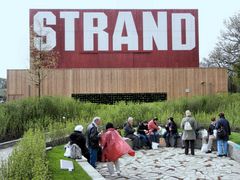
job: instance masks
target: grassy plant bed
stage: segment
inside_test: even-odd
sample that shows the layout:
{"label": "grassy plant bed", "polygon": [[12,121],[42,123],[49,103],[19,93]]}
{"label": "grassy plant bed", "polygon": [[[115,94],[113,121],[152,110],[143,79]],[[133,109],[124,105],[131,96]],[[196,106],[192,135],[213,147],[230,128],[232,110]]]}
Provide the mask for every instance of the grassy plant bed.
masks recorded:
{"label": "grassy plant bed", "polygon": [[235,143],[240,145],[240,133],[232,132],[230,137],[230,141],[231,141]]}
{"label": "grassy plant bed", "polygon": [[[51,179],[56,180],[77,180],[82,179],[87,180],[91,180],[91,179],[88,175],[75,160],[70,159],[63,156],[64,152],[64,146],[62,145],[54,147],[52,150],[51,150],[47,152],[47,157],[49,164],[49,170],[51,178]],[[68,160],[72,160],[74,165],[74,170],[70,172],[68,170],[64,170],[60,169],[60,159]]]}

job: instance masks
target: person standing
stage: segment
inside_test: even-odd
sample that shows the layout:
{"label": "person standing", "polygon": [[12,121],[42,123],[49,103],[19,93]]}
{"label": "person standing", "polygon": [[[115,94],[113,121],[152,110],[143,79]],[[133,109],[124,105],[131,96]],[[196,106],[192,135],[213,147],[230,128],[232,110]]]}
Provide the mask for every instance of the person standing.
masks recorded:
{"label": "person standing", "polygon": [[188,110],[187,109],[185,113],[186,117],[183,118],[181,123],[181,127],[183,130],[182,140],[184,141],[185,147],[185,154],[188,155],[189,147],[190,144],[191,153],[192,155],[196,154],[194,152],[194,146],[196,138],[196,132],[195,132],[197,128],[197,124],[196,120],[192,117],[191,112]]}
{"label": "person standing", "polygon": [[[229,140],[229,135],[231,135],[231,131],[230,126],[228,121],[225,117],[224,113],[222,112],[220,113],[219,114],[219,118],[216,124],[217,134],[217,146],[218,156],[220,157],[229,155],[228,154],[228,145],[227,141]],[[222,132],[221,134],[219,133],[220,131]]]}
{"label": "person standing", "polygon": [[94,117],[92,123],[90,124],[89,125],[87,129],[87,144],[89,149],[90,157],[90,163],[95,169],[96,167],[96,163],[97,159],[98,151],[100,147],[99,145],[99,141],[101,133],[98,131],[98,127],[101,123],[101,121],[100,117]]}
{"label": "person standing", "polygon": [[89,163],[89,151],[87,147],[86,146],[86,139],[83,133],[82,134],[83,130],[83,126],[81,125],[77,125],[74,130],[74,132],[70,135],[69,139],[70,137],[70,145],[75,144],[77,144],[81,149],[82,155],[87,158],[87,159]]}
{"label": "person standing", "polygon": [[120,174],[120,166],[119,161],[118,159],[125,154],[130,154],[128,155],[133,156],[135,155],[135,153],[128,144],[124,141],[120,135],[114,127],[112,123],[108,122],[106,125],[106,132],[102,134],[101,139],[101,145],[103,149],[102,152],[102,160],[108,162],[107,164],[108,170],[111,176],[113,176],[115,172],[114,167],[115,166],[116,171],[119,176]]}
{"label": "person standing", "polygon": [[213,142],[216,138],[214,135],[214,131],[216,128],[216,119],[217,118],[213,117],[211,119],[211,124],[209,125],[208,132],[208,146],[207,144],[208,151],[205,153],[211,153],[212,151],[212,146]]}

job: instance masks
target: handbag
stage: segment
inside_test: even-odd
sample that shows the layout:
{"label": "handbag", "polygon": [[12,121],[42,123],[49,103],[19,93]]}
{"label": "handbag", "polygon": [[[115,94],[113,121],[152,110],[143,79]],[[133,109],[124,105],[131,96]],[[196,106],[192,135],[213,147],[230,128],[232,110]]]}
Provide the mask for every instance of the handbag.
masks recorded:
{"label": "handbag", "polygon": [[221,139],[224,139],[222,138],[226,137],[227,134],[224,128],[222,126],[218,129],[217,130],[217,137]]}

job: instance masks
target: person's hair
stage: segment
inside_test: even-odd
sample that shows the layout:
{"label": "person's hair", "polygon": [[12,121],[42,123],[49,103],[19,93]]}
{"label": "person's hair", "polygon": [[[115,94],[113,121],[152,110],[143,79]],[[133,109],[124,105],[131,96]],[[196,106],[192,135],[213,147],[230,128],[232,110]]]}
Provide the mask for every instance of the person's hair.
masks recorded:
{"label": "person's hair", "polygon": [[219,115],[220,119],[222,117],[224,117],[224,112],[220,112]]}
{"label": "person's hair", "polygon": [[216,119],[217,118],[213,117],[212,116],[211,121],[215,121]]}
{"label": "person's hair", "polygon": [[173,122],[174,120],[174,118],[173,117],[169,117],[168,119]]}
{"label": "person's hair", "polygon": [[94,124],[95,123],[100,120],[102,119],[99,117],[94,117],[93,120]]}
{"label": "person's hair", "polygon": [[157,121],[159,119],[156,117],[154,117],[153,120]]}
{"label": "person's hair", "polygon": [[186,114],[187,117],[191,116],[191,111],[190,110],[186,110],[185,114]]}
{"label": "person's hair", "polygon": [[106,125],[106,130],[110,128],[114,128],[114,125],[110,122],[109,121]]}
{"label": "person's hair", "polygon": [[127,121],[129,122],[133,120],[133,118],[132,117],[128,117],[128,120]]}

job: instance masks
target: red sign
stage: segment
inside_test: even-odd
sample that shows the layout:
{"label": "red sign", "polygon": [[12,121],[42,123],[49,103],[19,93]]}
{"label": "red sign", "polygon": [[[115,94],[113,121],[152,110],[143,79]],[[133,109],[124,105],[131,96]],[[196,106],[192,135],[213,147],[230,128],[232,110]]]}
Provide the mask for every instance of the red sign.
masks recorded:
{"label": "red sign", "polygon": [[34,43],[36,49],[46,51],[55,50],[60,53],[60,57],[59,68],[100,68],[143,67],[199,67],[198,23],[198,10],[51,10],[32,9],[30,12],[30,25],[33,29],[36,35],[33,39]]}

